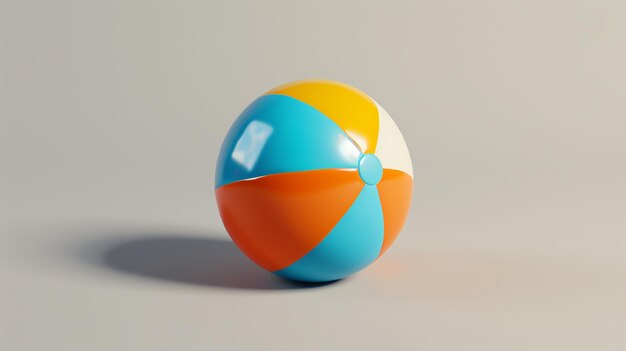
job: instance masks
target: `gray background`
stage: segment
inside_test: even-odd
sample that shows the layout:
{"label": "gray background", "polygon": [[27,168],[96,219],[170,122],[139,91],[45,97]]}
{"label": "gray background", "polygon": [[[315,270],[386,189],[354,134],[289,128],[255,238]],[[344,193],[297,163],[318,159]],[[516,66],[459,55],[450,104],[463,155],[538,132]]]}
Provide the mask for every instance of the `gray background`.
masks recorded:
{"label": "gray background", "polygon": [[[626,22],[624,1],[469,1],[359,2],[64,1],[0,1],[0,280],[0,350],[341,350],[624,350],[626,346]],[[230,124],[247,104],[271,87],[292,80],[315,77],[338,80],[356,86],[378,100],[394,118],[409,143],[416,175],[412,213],[398,241],[386,256],[358,276],[327,286],[297,286],[281,281],[255,267],[231,245],[219,219],[213,193],[213,175],[217,152]]]}

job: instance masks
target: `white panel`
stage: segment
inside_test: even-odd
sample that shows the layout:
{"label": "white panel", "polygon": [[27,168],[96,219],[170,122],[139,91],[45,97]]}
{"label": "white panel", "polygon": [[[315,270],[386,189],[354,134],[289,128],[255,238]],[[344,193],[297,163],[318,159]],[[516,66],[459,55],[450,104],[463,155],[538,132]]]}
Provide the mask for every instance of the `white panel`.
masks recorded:
{"label": "white panel", "polygon": [[375,154],[380,160],[384,168],[389,169],[394,169],[402,171],[413,177],[413,170],[410,155],[405,141],[398,127],[392,119],[380,105],[376,103],[379,114],[379,127],[378,142],[376,148]]}

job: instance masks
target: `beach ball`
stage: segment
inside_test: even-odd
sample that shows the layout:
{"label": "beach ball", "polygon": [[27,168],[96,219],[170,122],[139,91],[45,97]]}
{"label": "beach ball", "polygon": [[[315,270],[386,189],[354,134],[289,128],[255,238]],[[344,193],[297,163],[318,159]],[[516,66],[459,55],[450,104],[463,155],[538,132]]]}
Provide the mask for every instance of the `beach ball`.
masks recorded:
{"label": "beach ball", "polygon": [[218,159],[215,184],[218,208],[225,227],[234,242],[250,259],[263,268],[285,278],[310,282],[323,282],[341,279],[362,270],[382,255],[396,239],[408,215],[411,199],[413,174],[410,156],[402,134],[392,119],[378,103],[362,92],[346,84],[322,80],[306,80],[286,84],[270,90],[250,104],[235,121],[224,140]]}

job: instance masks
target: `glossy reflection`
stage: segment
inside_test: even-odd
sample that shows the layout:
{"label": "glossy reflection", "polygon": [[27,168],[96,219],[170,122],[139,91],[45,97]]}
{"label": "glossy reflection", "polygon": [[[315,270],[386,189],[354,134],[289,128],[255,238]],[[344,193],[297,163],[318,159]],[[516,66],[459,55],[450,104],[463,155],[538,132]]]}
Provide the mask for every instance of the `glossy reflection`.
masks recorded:
{"label": "glossy reflection", "polygon": [[357,168],[361,153],[359,149],[345,132],[333,121],[311,106],[291,97],[280,95],[265,95],[253,102],[237,119],[229,132],[220,151],[216,177],[216,188],[240,180],[280,173],[324,169],[336,169]]}
{"label": "glossy reflection", "polygon": [[232,159],[244,167],[249,171],[253,169],[264,146],[267,140],[274,130],[269,124],[255,120],[250,122],[237,142],[232,153]]}

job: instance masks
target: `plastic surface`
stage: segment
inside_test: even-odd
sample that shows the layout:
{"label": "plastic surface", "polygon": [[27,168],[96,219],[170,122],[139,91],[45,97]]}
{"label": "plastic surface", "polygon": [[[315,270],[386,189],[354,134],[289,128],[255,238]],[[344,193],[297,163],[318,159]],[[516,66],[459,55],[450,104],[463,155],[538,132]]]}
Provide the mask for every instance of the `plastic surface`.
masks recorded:
{"label": "plastic surface", "polygon": [[278,173],[337,168],[352,168],[361,156],[361,152],[344,130],[313,107],[291,97],[282,95],[265,95],[256,100],[242,113],[229,132],[223,144],[218,163],[216,178],[217,187],[236,181]]}
{"label": "plastic surface", "polygon": [[375,186],[367,185],[362,190],[352,205],[326,237],[313,249],[303,257],[288,267],[275,273],[289,278],[306,281],[327,281],[341,279],[364,268],[377,258],[381,249],[384,235],[383,216],[381,205],[378,199],[378,191]]}
{"label": "plastic surface", "polygon": [[383,170],[382,165],[380,161],[375,155],[371,154],[364,154],[359,161],[358,168],[359,174],[361,178],[366,184],[371,185],[376,185],[381,179],[383,174]]}
{"label": "plastic surface", "polygon": [[356,89],[339,82],[315,80],[290,83],[273,89],[253,102],[236,120],[227,135],[221,149],[216,170],[216,195],[221,217],[232,239],[247,256],[260,266],[283,277],[305,281],[326,281],[344,278],[366,267],[389,248],[401,230],[409,211],[413,178],[412,165],[404,139],[392,119],[375,101]]}

